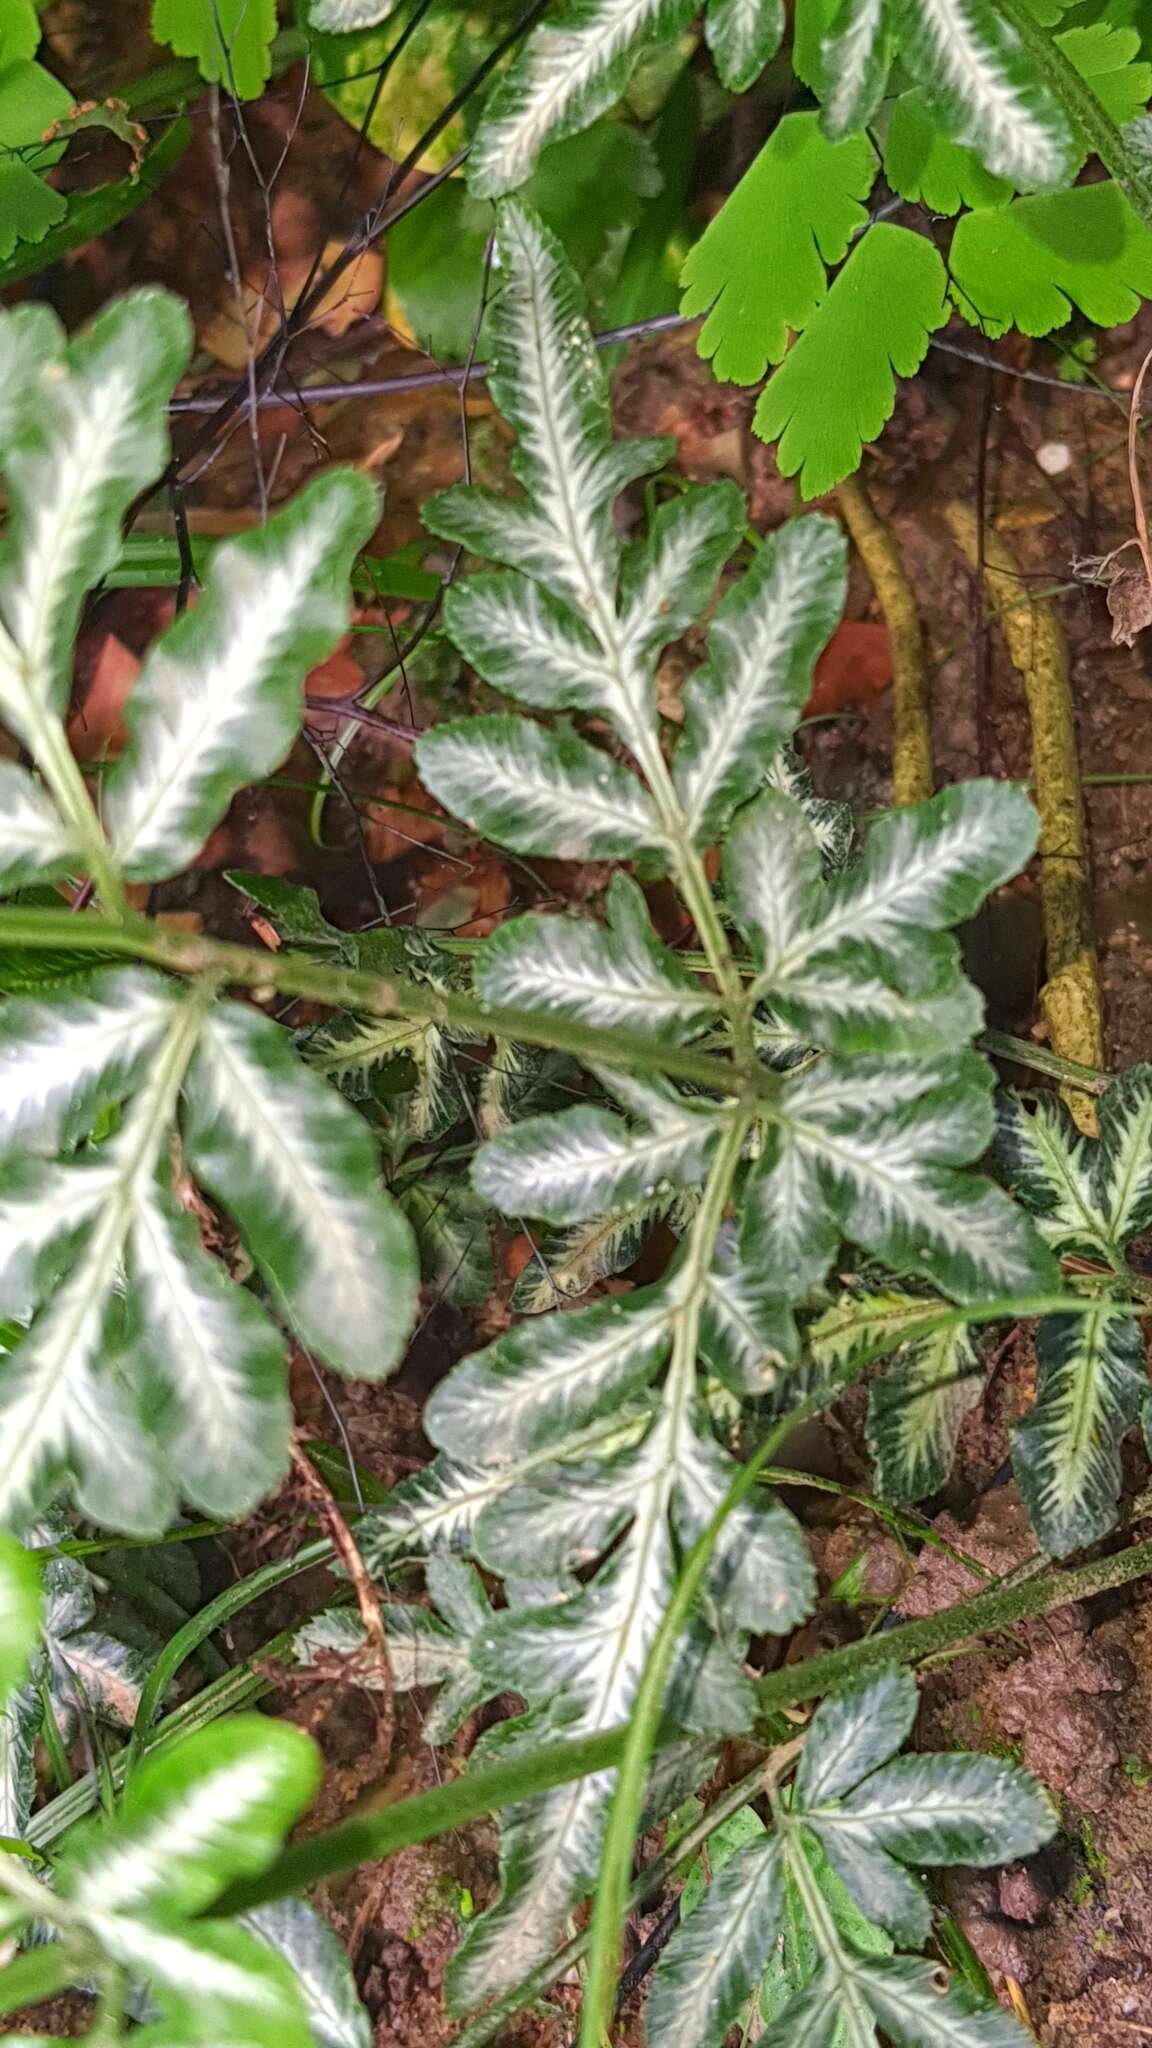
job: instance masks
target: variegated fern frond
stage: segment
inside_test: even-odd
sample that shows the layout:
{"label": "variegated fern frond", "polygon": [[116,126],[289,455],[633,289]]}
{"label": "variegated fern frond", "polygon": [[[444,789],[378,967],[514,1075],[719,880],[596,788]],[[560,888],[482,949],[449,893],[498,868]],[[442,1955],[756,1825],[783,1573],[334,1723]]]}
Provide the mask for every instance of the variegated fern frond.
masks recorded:
{"label": "variegated fern frond", "polygon": [[[220,1000],[218,981],[187,989],[146,970],[106,969],[9,1002],[0,1015],[0,1309],[25,1330],[0,1361],[0,1522],[20,1527],[66,1482],[84,1513],[106,1527],[141,1534],[161,1531],[181,1496],[213,1515],[250,1509],[286,1470],[289,1430],[284,1336],[255,1293],[236,1286],[202,1248],[188,1200],[189,1173],[228,1210],[247,1243],[275,1313],[338,1369],[378,1378],[396,1363],[415,1308],[416,1268],[410,1226],[381,1188],[372,1137],[352,1111],[302,1066],[285,1032],[252,1009]],[[330,471],[259,530],[217,551],[199,604],[174,622],[148,653],[126,714],[127,745],[101,778],[98,810],[68,749],[64,721],[81,602],[117,556],[122,515],[166,461],[165,405],[190,350],[186,313],[165,293],[139,292],[114,304],[73,342],[37,308],[33,352],[27,309],[0,316],[0,360],[20,382],[20,405],[0,404],[0,451],[10,515],[0,549],[0,716],[30,755],[35,772],[3,764],[9,801],[0,830],[0,888],[88,875],[107,913],[124,915],[127,883],[160,879],[191,863],[237,790],[277,766],[299,727],[304,676],[345,630],[351,563],[377,517],[374,492],[355,472]]]}
{"label": "variegated fern frond", "polygon": [[[612,513],[617,493],[662,458],[661,447],[612,440],[606,390],[567,262],[537,218],[512,202],[499,214],[490,386],[516,433],[517,498],[463,485],[437,495],[427,510],[434,531],[507,567],[456,581],[446,600],[446,630],[485,681],[544,716],[490,713],[432,729],[418,744],[420,775],[439,800],[495,842],[538,856],[655,860],[670,874],[696,927],[707,970],[685,964],[656,936],[641,888],[618,872],[605,896],[603,921],[535,913],[511,920],[478,947],[473,974],[480,999],[678,1046],[702,1038],[731,1057],[731,1092],[690,1091],[641,1068],[596,1067],[600,1100],[496,1122],[474,1160],[474,1189],[500,1212],[545,1225],[540,1268],[567,1260],[582,1291],[637,1249],[637,1224],[674,1215],[678,1245],[662,1279],[564,1312],[544,1313],[546,1277],[523,1283],[517,1304],[538,1312],[456,1367],[430,1397],[425,1426],[441,1455],[376,1524],[371,1554],[462,1548],[511,1582],[543,1574],[560,1592],[495,1613],[476,1629],[470,1656],[479,1675],[522,1694],[529,1716],[500,1746],[561,1732],[590,1735],[627,1720],[684,1552],[708,1525],[738,1468],[717,1437],[707,1386],[785,1410],[801,1347],[793,1309],[822,1284],[844,1237],[900,1271],[917,1270],[958,1301],[1044,1285],[1054,1269],[1031,1225],[996,1188],[969,1172],[992,1132],[991,1070],[967,1048],[981,1016],[948,930],[1030,855],[1037,828],[1024,792],[985,782],[958,788],[876,826],[857,864],[843,866],[844,836],[784,753],[843,598],[844,543],[827,518],[798,519],[770,538],[713,609],[706,661],[684,685],[684,729],[669,763],[657,720],[655,670],[661,651],[705,606],[746,524],[742,499],[727,483],[687,492],[659,509],[646,538],[623,547]],[[748,1711],[742,1660],[749,1633],[782,1633],[808,1610],[814,1588],[802,1534],[786,1510],[764,1494],[735,1511],[715,1548],[701,1612],[680,1649],[667,1706],[687,1730],[733,1730]],[[612,1778],[606,1773],[547,1794],[505,1825],[505,1895],[471,1928],[452,1973],[453,1997],[462,2008],[516,1983],[546,1952],[596,1873]],[[769,1013],[811,1049],[806,1063],[750,1102],[739,1080]],[[723,915],[703,867],[707,848],[724,843]]]}

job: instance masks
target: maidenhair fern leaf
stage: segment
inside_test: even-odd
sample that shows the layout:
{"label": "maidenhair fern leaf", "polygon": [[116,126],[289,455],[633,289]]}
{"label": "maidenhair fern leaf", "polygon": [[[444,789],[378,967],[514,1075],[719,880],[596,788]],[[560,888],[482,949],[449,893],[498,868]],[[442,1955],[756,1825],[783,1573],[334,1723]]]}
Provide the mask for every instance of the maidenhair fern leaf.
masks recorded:
{"label": "maidenhair fern leaf", "polygon": [[[912,376],[924,358],[930,334],[946,322],[945,269],[928,240],[903,228],[881,224],[870,229],[850,255],[829,292],[758,400],[753,426],[763,440],[780,440],[777,461],[784,476],[799,474],[804,497],[818,497],[857,467],[863,444],[878,435],[895,404],[895,375]],[[845,361],[854,366],[851,381],[840,374]]]}
{"label": "maidenhair fern leaf", "polygon": [[156,41],[169,45],[179,55],[195,59],[203,79],[220,84],[243,100],[259,97],[271,74],[271,45],[277,29],[276,0],[153,0],[151,31]]}
{"label": "maidenhair fern leaf", "polygon": [[1075,163],[1075,137],[1055,95],[1041,79],[1031,53],[991,0],[892,0],[901,57],[957,143],[975,148],[988,170],[1025,190],[1057,185],[1069,176]]}
{"label": "maidenhair fern leaf", "polygon": [[681,309],[686,315],[707,314],[697,345],[719,379],[753,385],[785,354],[789,333],[807,325],[827,290],[826,265],[839,263],[868,217],[864,205],[876,174],[876,156],[863,134],[833,145],[822,135],[814,113],[786,115],[688,255],[683,268]]}
{"label": "maidenhair fern leaf", "polygon": [[954,233],[950,256],[952,298],[963,316],[990,336],[999,336],[1014,325],[1026,334],[1042,335],[1066,323],[1075,306],[1096,324],[1108,328],[1132,320],[1143,298],[1152,296],[1152,236],[1115,183],[1109,181],[1015,201],[1006,207],[964,215]]}
{"label": "maidenhair fern leaf", "polygon": [[920,202],[938,214],[953,215],[965,208],[992,207],[1012,197],[1012,186],[1008,180],[995,178],[987,171],[977,153],[954,142],[936,120],[922,92],[917,89],[901,94],[893,104],[884,143],[884,172],[893,189],[908,201]]}
{"label": "maidenhair fern leaf", "polygon": [[10,256],[20,241],[36,243],[68,213],[67,199],[45,182],[43,174],[61,157],[65,144],[45,141],[54,124],[69,115],[74,99],[65,85],[40,63],[24,61],[4,62],[4,45],[0,45],[0,259]]}
{"label": "maidenhair fern leaf", "polygon": [[1105,19],[1061,31],[1053,41],[1092,88],[1094,94],[1116,125],[1122,127],[1146,113],[1152,90],[1152,63],[1137,61],[1141,47],[1140,29],[1129,26],[1117,26]]}
{"label": "maidenhair fern leaf", "polygon": [[537,26],[486,104],[469,163],[469,182],[477,197],[493,197],[512,192],[526,180],[544,146],[584,128],[622,96],[643,44],[671,40],[686,26],[693,12],[692,0],[570,0],[563,14]]}
{"label": "maidenhair fern leaf", "polygon": [[41,33],[35,0],[5,0],[0,17],[0,67],[6,67],[33,58],[40,42]]}

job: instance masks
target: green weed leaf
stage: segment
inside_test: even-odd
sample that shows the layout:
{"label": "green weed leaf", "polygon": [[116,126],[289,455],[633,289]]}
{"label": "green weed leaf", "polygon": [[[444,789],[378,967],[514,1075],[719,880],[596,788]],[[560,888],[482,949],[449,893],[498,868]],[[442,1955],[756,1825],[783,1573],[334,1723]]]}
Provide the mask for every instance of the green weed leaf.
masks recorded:
{"label": "green weed leaf", "polygon": [[832,144],[822,135],[815,114],[787,114],[689,253],[682,271],[682,310],[686,315],[707,314],[697,345],[719,379],[753,385],[786,354],[789,331],[806,327],[827,289],[826,265],[839,263],[868,217],[864,205],[876,173],[876,154],[863,134]]}
{"label": "green weed leaf", "polygon": [[165,1921],[203,1912],[232,1880],[258,1872],[272,1860],[285,1834],[314,1796],[320,1780],[319,1757],[310,1740],[286,1722],[239,1714],[168,1747],[164,1756],[145,1759],[130,1776],[114,1824],[91,1823],[74,1837],[60,1871],[60,1891],[82,1909],[88,1904],[103,1913],[148,1914]]}
{"label": "green weed leaf", "polygon": [[0,1705],[6,1705],[10,1697],[21,1685],[39,1636],[42,1601],[40,1568],[35,1556],[13,1537],[0,1532]]}
{"label": "green weed leaf", "polygon": [[70,1924],[152,1991],[175,2041],[240,2040],[259,2048],[311,2048],[304,2000],[291,1969],[253,1934],[226,1922],[192,1918],[210,1905],[233,1879],[256,1874],[271,1862],[291,1825],[314,1795],[319,1779],[319,1756],[306,1736],[283,1722],[241,1715],[165,1746],[161,1758],[148,1758],[131,1774],[115,1819],[77,1828],[56,1868],[56,1889],[69,1908]]}
{"label": "green weed leaf", "polygon": [[[832,287],[758,401],[753,426],[763,440],[780,440],[777,460],[784,476],[800,473],[800,488],[806,499],[819,496],[857,467],[862,445],[878,435],[895,405],[895,375],[910,376],[920,367],[932,332],[946,321],[944,269],[931,243],[907,230],[882,223],[870,229],[849,256]],[[850,385],[839,372],[845,360],[854,364]]]}

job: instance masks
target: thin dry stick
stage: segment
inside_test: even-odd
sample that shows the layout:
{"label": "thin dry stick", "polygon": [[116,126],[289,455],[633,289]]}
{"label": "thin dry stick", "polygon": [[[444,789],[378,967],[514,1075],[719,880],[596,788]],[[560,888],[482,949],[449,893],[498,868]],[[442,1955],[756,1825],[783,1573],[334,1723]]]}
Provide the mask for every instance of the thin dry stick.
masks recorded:
{"label": "thin dry stick", "polygon": [[[1064,638],[1052,607],[1036,595],[1014,604],[1024,588],[1020,565],[1000,534],[986,527],[982,560],[977,516],[971,505],[957,500],[947,506],[947,520],[973,571],[981,570],[1012,661],[1024,681],[1031,727],[1033,787],[1041,820],[1039,877],[1048,975],[1039,1002],[1055,1053],[1092,1068],[1104,1067],[1099,977],[1092,922],[1087,843],[1072,700]],[[1070,1085],[1060,1091],[1082,1131],[1094,1135],[1098,1127],[1092,1096]]]}
{"label": "thin dry stick", "polygon": [[1128,452],[1128,472],[1138,541],[1149,589],[1152,590],[1152,552],[1144,503],[1138,475],[1138,454],[1137,443],[1140,419],[1141,394],[1146,374],[1152,362],[1152,348],[1143,359],[1134,385],[1129,411],[1127,444]]}
{"label": "thin dry stick", "polygon": [[837,489],[837,500],[852,539],[866,567],[888,629],[892,666],[893,739],[892,800],[895,805],[916,803],[931,797],[934,787],[933,746],[923,639],[916,601],[891,532],[877,514],[860,475],[849,476]]}
{"label": "thin dry stick", "polygon": [[386,1645],[386,1634],[380,1600],[349,1528],[331,1492],[313,1465],[299,1441],[292,1446],[293,1465],[301,1485],[315,1505],[317,1513],[353,1588],[369,1651],[387,1693],[391,1693],[391,1677]]}

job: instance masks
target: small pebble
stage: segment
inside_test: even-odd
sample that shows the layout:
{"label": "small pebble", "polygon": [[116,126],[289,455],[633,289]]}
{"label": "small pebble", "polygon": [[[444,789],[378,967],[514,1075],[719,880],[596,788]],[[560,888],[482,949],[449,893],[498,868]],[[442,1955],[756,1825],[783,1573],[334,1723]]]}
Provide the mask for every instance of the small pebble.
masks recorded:
{"label": "small pebble", "polygon": [[1072,453],[1067,443],[1051,441],[1042,444],[1036,451],[1036,461],[1047,476],[1057,476],[1067,471],[1072,464]]}

